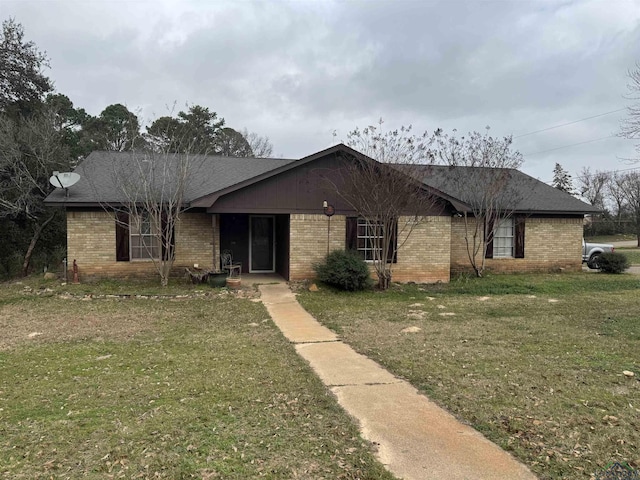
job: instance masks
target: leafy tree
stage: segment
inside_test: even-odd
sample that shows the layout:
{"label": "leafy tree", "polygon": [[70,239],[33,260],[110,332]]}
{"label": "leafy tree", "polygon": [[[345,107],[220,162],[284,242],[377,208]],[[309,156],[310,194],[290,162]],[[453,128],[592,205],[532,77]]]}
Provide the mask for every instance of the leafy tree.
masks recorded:
{"label": "leafy tree", "polygon": [[83,132],[90,141],[91,150],[126,151],[130,151],[136,143],[141,141],[139,120],[136,115],[130,111],[122,104],[114,104],[106,107],[98,117],[93,117],[86,119],[83,128]]}
{"label": "leafy tree", "polygon": [[449,166],[445,181],[449,183],[447,189],[457,192],[455,196],[468,206],[468,210],[460,212],[464,220],[465,242],[468,259],[476,275],[480,278],[484,273],[488,246],[492,241],[502,221],[512,218],[516,207],[526,193],[511,183],[512,174],[510,170],[519,168],[523,162],[521,153],[511,150],[512,137],[495,138],[488,136],[488,126],[486,133],[472,132],[467,136],[457,137],[455,129],[450,136],[438,129],[429,140],[430,154],[434,162]]}
{"label": "leafy tree", "polygon": [[553,187],[569,194],[573,194],[573,186],[571,177],[567,171],[557,162],[554,169],[553,174],[554,175],[552,185]]}
{"label": "leafy tree", "polygon": [[94,146],[90,138],[88,138],[83,128],[91,118],[83,108],[74,108],[73,102],[65,95],[61,94],[50,94],[46,96],[45,105],[52,116],[52,120],[55,128],[61,136],[63,142],[69,150],[69,154],[73,164],[85,157],[93,150]]}
{"label": "leafy tree", "polygon": [[216,112],[210,112],[208,108],[196,105],[190,107],[187,112],[179,112],[178,116],[184,128],[184,137],[187,142],[181,141],[182,150],[187,149],[193,153],[205,154],[206,153],[220,153],[220,147],[218,143],[219,133],[225,122],[223,118],[218,119]]}
{"label": "leafy tree", "polygon": [[55,113],[43,106],[38,115],[15,118],[0,115],[0,219],[8,220],[19,223],[22,227],[31,230],[31,240],[25,253],[22,269],[24,276],[28,273],[31,257],[42,232],[55,217],[56,212],[45,208],[43,201],[53,188],[49,183],[49,178],[54,170],[66,170],[69,166],[68,150],[64,143],[62,134],[57,130]]}
{"label": "leafy tree", "polygon": [[169,116],[163,116],[155,120],[147,129],[146,140],[151,149],[155,151],[162,151],[177,152],[182,125],[179,119]]}
{"label": "leafy tree", "polygon": [[0,221],[10,243],[4,243],[3,259],[20,257],[22,273],[26,275],[29,269],[32,256],[41,237],[46,236],[59,239],[59,235],[45,235],[45,228],[53,222],[57,225],[56,232],[64,228],[61,222],[55,222],[58,213],[44,208],[43,199],[51,190],[48,180],[53,170],[61,170],[68,165],[68,152],[62,139],[60,125],[56,126],[55,114],[51,106],[43,102],[44,95],[53,89],[51,81],[43,73],[43,69],[49,66],[46,54],[39,51],[35,44],[24,39],[24,30],[20,24],[11,19],[3,22],[0,43]]}
{"label": "leafy tree", "polygon": [[53,90],[53,86],[49,78],[42,73],[43,68],[49,66],[48,59],[45,53],[39,51],[37,47],[33,42],[24,40],[24,31],[22,25],[11,19],[2,22],[2,36],[0,40],[0,112],[7,112],[10,106],[15,113],[25,113],[30,109],[32,104],[38,104],[46,93]]}
{"label": "leafy tree", "polygon": [[243,134],[229,127],[225,127],[220,130],[216,143],[218,147],[218,153],[223,156],[240,157],[253,157],[254,155],[251,147]]}
{"label": "leafy tree", "polygon": [[252,157],[263,158],[271,156],[273,147],[268,138],[249,132],[245,129],[241,132],[229,127],[224,127],[226,121],[204,106],[193,105],[186,111],[181,111],[175,116],[165,116],[157,118],[148,128],[144,137],[149,148],[155,151],[167,151],[175,153],[189,152],[193,154],[211,154],[238,157]]}
{"label": "leafy tree", "polygon": [[224,119],[218,119],[217,113],[211,111],[206,107],[196,105],[190,107],[187,112],[182,111],[178,113],[177,118],[170,116],[161,117],[155,120],[147,130],[146,139],[151,148],[160,151],[168,151],[174,153],[186,153],[213,154],[220,153],[221,149],[219,142],[220,133],[224,123]]}

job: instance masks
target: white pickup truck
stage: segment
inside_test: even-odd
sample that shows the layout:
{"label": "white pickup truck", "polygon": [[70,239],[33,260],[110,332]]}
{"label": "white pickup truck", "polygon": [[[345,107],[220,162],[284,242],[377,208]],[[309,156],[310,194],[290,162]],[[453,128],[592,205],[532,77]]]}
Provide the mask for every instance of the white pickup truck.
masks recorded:
{"label": "white pickup truck", "polygon": [[609,252],[614,252],[614,246],[610,244],[586,243],[583,238],[582,243],[582,263],[587,263],[587,266],[591,269],[600,269],[599,258],[602,253]]}

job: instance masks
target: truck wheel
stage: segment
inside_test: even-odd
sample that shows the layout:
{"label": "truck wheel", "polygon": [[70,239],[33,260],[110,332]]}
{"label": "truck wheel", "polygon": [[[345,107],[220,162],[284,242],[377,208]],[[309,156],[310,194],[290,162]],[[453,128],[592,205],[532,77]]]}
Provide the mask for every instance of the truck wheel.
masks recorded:
{"label": "truck wheel", "polygon": [[598,253],[594,253],[596,254],[591,255],[587,263],[588,268],[597,270],[600,269],[600,254]]}

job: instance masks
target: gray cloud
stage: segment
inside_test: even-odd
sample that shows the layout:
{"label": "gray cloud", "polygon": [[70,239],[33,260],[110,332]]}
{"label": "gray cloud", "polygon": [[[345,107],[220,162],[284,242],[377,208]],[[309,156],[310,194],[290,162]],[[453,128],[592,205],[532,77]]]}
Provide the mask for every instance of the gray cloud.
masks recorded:
{"label": "gray cloud", "polygon": [[[492,125],[492,135],[520,134],[625,107],[626,71],[640,59],[640,5],[635,0],[558,2],[446,1],[255,2],[151,1],[128,2],[15,1],[0,1],[1,18],[15,17],[25,27],[26,35],[51,56],[51,75],[58,90],[95,115],[111,103],[125,103],[145,120],[167,114],[174,103],[179,111],[186,103],[207,105],[235,128],[245,127],[271,138],[279,155],[298,158],[332,144],[334,129],[341,140],[352,127],[370,124],[383,116],[390,127],[412,123],[417,130],[444,128],[464,132]],[[622,165],[617,158],[633,155],[633,145],[622,139],[611,139],[527,157],[524,170],[547,181],[556,161],[575,174],[585,165],[607,170]],[[514,144],[522,153],[534,153],[613,134],[624,112],[517,139]]]}

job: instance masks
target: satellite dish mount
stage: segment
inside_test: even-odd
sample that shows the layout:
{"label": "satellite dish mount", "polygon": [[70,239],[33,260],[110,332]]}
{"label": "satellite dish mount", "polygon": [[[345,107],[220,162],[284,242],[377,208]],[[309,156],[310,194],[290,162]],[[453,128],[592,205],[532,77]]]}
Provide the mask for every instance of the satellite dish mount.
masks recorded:
{"label": "satellite dish mount", "polygon": [[68,188],[72,186],[80,180],[80,175],[74,172],[65,172],[61,173],[55,170],[49,180],[52,185],[56,188],[63,188],[65,191],[65,196],[68,197]]}

